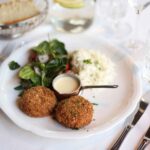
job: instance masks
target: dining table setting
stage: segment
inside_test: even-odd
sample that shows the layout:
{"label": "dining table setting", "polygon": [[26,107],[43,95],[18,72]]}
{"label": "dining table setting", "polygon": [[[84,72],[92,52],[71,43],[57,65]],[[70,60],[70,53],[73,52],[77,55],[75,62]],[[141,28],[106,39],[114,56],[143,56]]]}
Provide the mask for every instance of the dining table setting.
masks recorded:
{"label": "dining table setting", "polygon": [[0,150],[150,150],[150,47],[150,0],[44,0],[0,0]]}

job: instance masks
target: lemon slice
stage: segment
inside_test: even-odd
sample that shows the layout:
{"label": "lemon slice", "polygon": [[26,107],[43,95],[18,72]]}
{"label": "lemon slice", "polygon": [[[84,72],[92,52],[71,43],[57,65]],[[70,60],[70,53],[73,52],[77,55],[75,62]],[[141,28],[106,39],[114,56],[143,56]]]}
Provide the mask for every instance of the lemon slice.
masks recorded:
{"label": "lemon slice", "polygon": [[59,3],[62,7],[69,8],[79,8],[84,7],[84,0],[54,0],[54,2]]}

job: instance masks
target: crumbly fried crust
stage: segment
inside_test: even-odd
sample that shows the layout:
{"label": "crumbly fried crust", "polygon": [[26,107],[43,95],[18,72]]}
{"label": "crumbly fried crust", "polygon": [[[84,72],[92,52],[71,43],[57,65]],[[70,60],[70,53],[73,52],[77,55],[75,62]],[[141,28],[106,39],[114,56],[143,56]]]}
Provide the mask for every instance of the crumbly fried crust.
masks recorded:
{"label": "crumbly fried crust", "polygon": [[57,101],[56,99],[56,95],[55,97],[54,92],[49,89],[45,87],[40,86],[36,86],[29,89],[24,92],[19,102],[19,105],[20,109],[28,115],[32,117],[42,117],[50,115],[50,114],[53,110],[54,106],[55,107]]}
{"label": "crumbly fried crust", "polygon": [[67,127],[72,128],[79,128],[83,127],[87,125],[92,121],[93,113],[93,106],[89,101],[84,98],[80,96],[74,96],[64,100],[60,101],[56,107],[55,112],[55,117],[57,121]]}

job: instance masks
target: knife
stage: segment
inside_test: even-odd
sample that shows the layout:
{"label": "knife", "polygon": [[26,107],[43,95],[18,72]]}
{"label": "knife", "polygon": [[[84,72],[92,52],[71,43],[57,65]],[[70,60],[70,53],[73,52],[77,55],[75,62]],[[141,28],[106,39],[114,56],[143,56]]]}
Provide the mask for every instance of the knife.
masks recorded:
{"label": "knife", "polygon": [[139,104],[139,107],[137,113],[135,114],[133,119],[131,123],[126,126],[120,136],[110,149],[111,150],[118,150],[121,144],[125,138],[128,133],[132,128],[138,121],[141,117],[142,115],[145,111],[148,105],[148,103],[147,103],[142,100],[141,100]]}
{"label": "knife", "polygon": [[150,145],[150,126],[146,133],[142,141],[137,149],[138,150],[144,150],[149,143]]}

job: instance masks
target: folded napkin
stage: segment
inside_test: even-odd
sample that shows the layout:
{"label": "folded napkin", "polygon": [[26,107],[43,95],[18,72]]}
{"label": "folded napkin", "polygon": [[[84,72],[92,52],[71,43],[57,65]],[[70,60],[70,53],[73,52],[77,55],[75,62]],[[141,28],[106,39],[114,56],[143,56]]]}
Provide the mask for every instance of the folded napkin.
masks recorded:
{"label": "folded napkin", "polygon": [[[145,112],[137,123],[131,130],[126,137],[122,144],[120,148],[120,150],[132,150],[136,149],[141,141],[150,125],[150,105],[149,105],[146,110]],[[147,145],[149,146],[145,149],[150,150],[150,145]]]}

